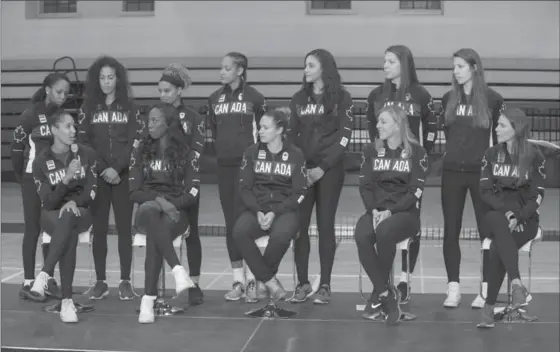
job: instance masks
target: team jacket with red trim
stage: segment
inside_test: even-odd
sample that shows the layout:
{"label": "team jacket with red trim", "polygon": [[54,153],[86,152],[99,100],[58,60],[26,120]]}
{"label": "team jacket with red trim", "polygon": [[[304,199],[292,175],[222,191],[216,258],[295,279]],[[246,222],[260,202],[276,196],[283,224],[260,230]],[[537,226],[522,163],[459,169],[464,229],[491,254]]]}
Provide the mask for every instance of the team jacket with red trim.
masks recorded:
{"label": "team jacket with red trim", "polygon": [[517,185],[519,178],[519,172],[517,164],[513,161],[511,156],[508,152],[505,144],[501,143],[489,148],[486,152],[482,160],[480,186],[481,197],[492,209],[505,213],[512,211],[519,222],[524,222],[536,215],[538,216],[537,211],[544,197],[544,189],[546,176],[545,171],[545,160],[540,151],[534,146],[530,147],[535,148],[533,161],[527,171],[526,178],[521,185]]}
{"label": "team jacket with red trim", "polygon": [[19,124],[14,131],[13,138],[11,145],[11,159],[14,173],[17,180],[20,180],[24,173],[32,174],[33,168],[32,164],[36,156],[51,145],[52,141],[52,135],[48,124],[47,117],[49,113],[48,109],[43,100],[33,105],[22,113]]}
{"label": "team jacket with red trim", "polygon": [[208,121],[215,143],[218,162],[221,165],[240,165],[243,155],[247,147],[255,143],[258,137],[258,131],[260,120],[264,113],[266,108],[266,104],[264,96],[254,88],[246,83],[242,83],[234,92],[229,85],[225,85],[213,93],[208,100]]}
{"label": "team jacket with red trim", "polygon": [[487,100],[491,118],[491,122],[488,128],[477,127],[473,126],[473,109],[469,99],[461,89],[461,99],[455,111],[456,118],[453,124],[449,124],[445,122],[445,111],[451,92],[446,93],[442,99],[442,117],[444,124],[444,129],[446,140],[446,152],[443,158],[443,168],[447,170],[474,172],[478,172],[480,167],[480,163],[485,151],[491,146],[497,143],[495,128],[500,115],[505,107],[503,99],[499,94],[492,89],[488,88]]}
{"label": "team jacket with red trim", "polygon": [[340,98],[340,103],[336,105],[334,111],[326,114],[320,98],[309,96],[303,89],[294,94],[291,100],[290,107],[291,111],[289,137],[304,153],[308,168],[320,167],[325,172],[334,166],[342,162],[344,154],[352,136],[353,114],[353,102],[349,92],[343,89]]}
{"label": "team jacket with red trim", "polygon": [[385,141],[383,148],[376,150],[373,144],[367,144],[363,151],[359,186],[360,194],[368,214],[375,210],[389,210],[393,213],[414,211],[419,212],[419,204],[423,191],[428,168],[428,156],[423,147],[417,144],[412,144],[412,155],[407,155],[406,151],[401,147],[391,150]]}
{"label": "team jacket with red trim", "polygon": [[147,166],[143,161],[142,148],[146,140],[136,141],[130,160],[129,183],[129,194],[132,201],[139,204],[156,199],[161,196],[170,202],[178,209],[186,209],[197,202],[199,191],[198,162],[194,163],[186,163],[184,167],[183,177],[176,181],[168,168],[169,162],[163,155],[163,152],[157,142],[156,157],[149,161]]}
{"label": "team jacket with red trim", "polygon": [[77,206],[85,208],[89,207],[95,198],[97,190],[97,157],[95,152],[89,147],[82,144],[78,144],[78,151],[76,154],[80,160],[82,167],[74,176],[72,180],[66,186],[62,181],[65,176],[67,168],[76,156],[70,151],[68,159],[65,164],[56,158],[50,147],[45,149],[33,162],[33,175],[39,196],[41,200],[43,209],[48,210],[58,210],[65,204],[70,201],[75,201]]}
{"label": "team jacket with red trim", "polygon": [[93,111],[86,111],[84,107],[80,109],[78,117],[79,125],[79,132],[78,137],[80,142],[91,146],[96,152],[98,156],[98,172],[101,173],[108,167],[112,167],[120,174],[128,169],[130,159],[134,141],[140,138],[143,133],[145,123],[140,114],[140,109],[132,104],[129,109],[116,102],[108,106],[105,104],[98,104]]}
{"label": "team jacket with red trim", "polygon": [[189,145],[191,149],[190,156],[190,161],[191,165],[198,165],[198,160],[203,153],[206,134],[206,121],[200,114],[191,108],[182,104],[178,108],[180,122],[186,137],[187,145]]}
{"label": "team jacket with red trim", "polygon": [[245,151],[240,172],[240,195],[245,206],[254,213],[261,211],[265,213],[272,212],[278,215],[284,213],[297,211],[299,204],[304,200],[307,182],[307,173],[304,156],[300,149],[289,142],[285,142],[282,150],[275,155],[270,152],[266,144],[258,143],[251,146]]}
{"label": "team jacket with red trim", "polygon": [[391,89],[387,97],[383,91],[384,86],[382,85],[374,89],[369,95],[367,101],[367,114],[369,134],[372,142],[378,137],[377,124],[377,117],[381,109],[386,106],[397,105],[404,109],[407,114],[411,131],[420,142],[429,155],[432,152],[438,132],[437,115],[434,109],[433,99],[429,93],[422,85],[418,84],[411,85],[408,91],[405,95],[405,101],[396,101],[396,85],[391,83]]}

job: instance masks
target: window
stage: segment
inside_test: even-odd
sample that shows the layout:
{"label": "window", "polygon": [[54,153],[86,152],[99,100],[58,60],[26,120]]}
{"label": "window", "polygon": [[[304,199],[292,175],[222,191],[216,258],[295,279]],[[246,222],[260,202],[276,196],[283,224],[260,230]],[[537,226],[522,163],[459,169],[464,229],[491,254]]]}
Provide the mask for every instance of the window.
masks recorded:
{"label": "window", "polygon": [[318,15],[327,14],[352,14],[351,0],[321,0],[323,1],[315,0],[308,0],[307,3],[307,10],[308,14],[320,14]]}
{"label": "window", "polygon": [[124,0],[123,3],[123,11],[126,12],[154,12],[155,5],[155,1],[153,0]]}
{"label": "window", "polygon": [[442,11],[442,0],[399,0],[399,8],[402,10],[431,10]]}
{"label": "window", "polygon": [[39,13],[42,14],[60,14],[77,13],[77,0],[45,0],[39,2],[40,6]]}

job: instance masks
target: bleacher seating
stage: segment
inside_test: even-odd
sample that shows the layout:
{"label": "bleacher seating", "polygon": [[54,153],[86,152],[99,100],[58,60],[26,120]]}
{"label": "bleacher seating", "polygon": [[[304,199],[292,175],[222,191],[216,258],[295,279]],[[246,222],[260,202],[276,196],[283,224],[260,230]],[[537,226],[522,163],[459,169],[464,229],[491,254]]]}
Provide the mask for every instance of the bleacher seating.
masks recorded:
{"label": "bleacher seating", "polygon": [[[534,117],[533,127],[534,137],[555,142],[560,141],[560,70],[556,60],[529,59],[525,60],[507,59],[486,59],[484,63],[488,84],[502,95],[508,103],[520,106]],[[128,69],[134,96],[140,104],[147,105],[158,100],[157,83],[164,67],[173,61],[187,64],[193,85],[184,96],[190,105],[201,106],[212,92],[218,88],[220,57],[208,58],[137,58],[120,60]],[[40,86],[47,73],[52,71],[54,59],[46,60],[2,60],[2,85],[1,89],[2,103],[2,175],[8,177],[11,170],[9,155],[9,144],[19,116],[28,105],[29,98]],[[303,75],[303,58],[262,58],[249,58],[248,81],[265,95],[270,105],[287,104],[290,98],[300,87]],[[337,62],[345,85],[354,98],[356,117],[354,135],[350,151],[361,151],[361,145],[368,139],[364,117],[366,97],[374,87],[382,83],[384,76],[381,58],[363,58],[338,58]],[[451,60],[447,58],[417,58],[416,63],[419,79],[430,92],[437,102],[450,87],[451,73]],[[87,69],[94,59],[76,59],[77,86],[84,83]],[[440,132],[440,144],[445,142]],[[76,76],[72,74],[69,79],[74,80]],[[63,67],[72,71],[74,67]]]}

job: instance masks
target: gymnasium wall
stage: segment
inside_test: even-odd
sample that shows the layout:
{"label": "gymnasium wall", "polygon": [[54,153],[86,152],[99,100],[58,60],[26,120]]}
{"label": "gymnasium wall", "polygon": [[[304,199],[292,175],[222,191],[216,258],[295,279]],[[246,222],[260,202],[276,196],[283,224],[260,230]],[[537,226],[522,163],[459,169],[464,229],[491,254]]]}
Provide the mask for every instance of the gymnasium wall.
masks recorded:
{"label": "gymnasium wall", "polygon": [[133,16],[120,12],[121,1],[78,1],[78,17],[62,18],[35,18],[30,9],[35,1],[1,1],[1,25],[2,59],[54,58],[69,54],[76,58],[92,58],[104,53],[120,57],[204,57],[219,56],[228,51],[235,50],[244,52],[250,56],[302,56],[312,48],[323,47],[330,50],[337,56],[366,56],[379,57],[387,46],[398,43],[408,45],[417,57],[448,57],[460,47],[474,47],[483,57],[510,58],[559,58],[559,39],[560,1],[445,1],[443,14],[412,14],[399,11],[396,1],[353,1],[351,15],[308,15],[306,1],[157,1],[153,15]]}

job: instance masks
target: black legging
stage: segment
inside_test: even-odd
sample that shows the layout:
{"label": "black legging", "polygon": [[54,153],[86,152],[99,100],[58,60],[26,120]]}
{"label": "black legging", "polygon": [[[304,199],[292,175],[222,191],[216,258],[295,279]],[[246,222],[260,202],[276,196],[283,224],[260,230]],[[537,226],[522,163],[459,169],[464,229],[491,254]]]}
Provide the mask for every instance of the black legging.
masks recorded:
{"label": "black legging", "polygon": [[198,227],[199,221],[200,198],[199,197],[196,204],[187,209],[187,218],[190,225],[190,232],[189,237],[186,238],[187,254],[187,259],[189,267],[189,272],[191,277],[196,277],[200,276],[201,265],[202,257],[202,250]]}
{"label": "black legging", "polygon": [[240,196],[239,187],[239,176],[240,166],[236,165],[232,166],[228,165],[229,166],[219,166],[218,171],[218,186],[220,201],[225,219],[226,231],[226,243],[229,256],[231,262],[237,262],[243,259],[241,254],[233,237],[233,228],[236,221],[243,209],[243,204]]}
{"label": "black legging", "polygon": [[492,240],[492,244],[489,251],[488,289],[487,294],[486,303],[490,305],[495,305],[506,271],[510,280],[520,279],[518,260],[518,251],[525,243],[534,238],[538,230],[538,215],[534,215],[530,220],[523,224],[523,231],[517,232],[510,232],[509,227],[509,223],[504,214],[497,211],[491,211],[484,217],[484,225],[487,230],[488,235]]}
{"label": "black legging", "polygon": [[[269,231],[263,231],[258,223],[257,216],[249,211],[245,211],[238,219],[234,227],[233,234],[238,246],[242,253],[244,259],[257,280],[262,282],[266,282],[273,278],[276,274],[280,263],[290,245],[290,241],[294,238],[297,233],[299,225],[297,214],[294,212],[278,215],[274,220]],[[264,253],[262,255],[254,240],[269,234],[270,238]]]}
{"label": "black legging", "polygon": [[72,287],[76,263],[76,248],[79,240],[78,235],[82,232],[86,231],[92,224],[92,218],[89,210],[83,208],[79,208],[80,216],[76,216],[72,211],[65,211],[59,219],[60,210],[46,211],[42,211],[41,222],[42,228],[51,236],[50,249],[45,261],[42,271],[53,277],[56,263],[60,262],[59,266],[60,270],[61,283],[61,293],[63,299],[72,298]]}
{"label": "black legging", "polygon": [[[408,267],[407,258],[410,255],[410,273],[413,273],[416,265],[419,254],[420,246],[421,235],[420,231],[421,223],[419,226],[419,230],[416,236],[413,237],[410,243],[408,251],[401,251],[402,265],[401,263],[402,272],[406,272]],[[420,199],[419,204],[421,210],[422,200]]]}
{"label": "black legging", "polygon": [[181,264],[173,246],[173,240],[185,231],[188,225],[187,215],[184,211],[180,211],[179,221],[175,222],[158,207],[154,203],[148,202],[140,205],[136,214],[135,225],[139,233],[146,233],[146,239],[145,278],[145,294],[151,296],[157,296],[157,285],[164,259],[171,268]]}
{"label": "black legging", "polygon": [[107,184],[100,176],[98,179],[97,195],[94,203],[92,207],[92,211],[94,220],[93,227],[94,235],[92,244],[95,268],[97,280],[106,280],[107,239],[109,220],[109,214],[112,203],[115,216],[115,222],[118,234],[118,249],[120,264],[121,276],[121,280],[130,280],[131,265],[132,257],[132,218],[133,204],[130,200],[129,195],[128,173],[127,171],[120,175],[121,183],[114,185]]}
{"label": "black legging", "polygon": [[[472,201],[476,219],[480,240],[483,240],[482,222],[485,214],[489,211],[488,207],[481,198],[479,187],[480,178],[480,174],[476,172],[468,172],[452,171],[443,169],[442,178],[441,195],[444,223],[443,254],[448,278],[448,282],[460,282],[460,273],[461,253],[459,239],[462,226],[463,214],[467,191],[469,191]],[[487,275],[487,264],[488,258],[485,252],[483,258],[484,271],[483,272],[483,281],[486,281]]]}
{"label": "black legging", "polygon": [[319,285],[330,284],[332,269],[334,261],[336,248],[335,225],[335,220],[338,204],[344,181],[345,174],[343,164],[342,163],[335,166],[326,172],[320,180],[308,188],[305,198],[300,206],[300,223],[299,230],[300,236],[295,242],[295,258],[299,283],[304,284],[309,283],[308,273],[308,269],[310,249],[309,226],[314,205],[316,204],[316,217],[319,241],[319,252],[321,276]]}
{"label": "black legging", "polygon": [[387,285],[396,252],[396,245],[407,238],[411,238],[417,234],[420,225],[419,214],[415,212],[403,212],[394,214],[380,223],[374,231],[373,224],[373,216],[370,214],[364,214],[357,222],[354,234],[360,262],[374,286],[376,293],[382,293],[387,289]]}
{"label": "black legging", "polygon": [[[24,227],[24,231],[22,245],[22,255],[24,271],[24,279],[29,280],[33,280],[35,276],[36,250],[38,241],[41,231],[41,201],[35,184],[32,175],[27,173],[22,176],[21,183],[21,190],[23,207]],[[49,244],[43,244],[42,249],[44,261],[47,258],[49,249]]]}

